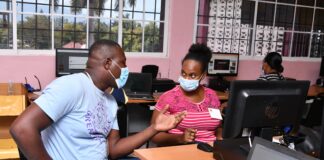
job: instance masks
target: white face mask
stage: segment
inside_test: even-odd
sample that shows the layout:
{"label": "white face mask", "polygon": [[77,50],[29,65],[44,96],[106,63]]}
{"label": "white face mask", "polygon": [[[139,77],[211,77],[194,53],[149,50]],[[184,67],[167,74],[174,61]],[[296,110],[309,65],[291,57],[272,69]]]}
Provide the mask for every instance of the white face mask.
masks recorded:
{"label": "white face mask", "polygon": [[190,80],[186,79],[181,76],[180,76],[178,80],[178,82],[179,82],[182,89],[188,92],[196,90],[198,88],[200,79],[194,80]]}
{"label": "white face mask", "polygon": [[128,78],[129,72],[128,67],[121,68],[116,62],[112,61],[114,63],[121,69],[121,73],[119,78],[117,78],[113,75],[111,71],[109,69],[110,74],[112,75],[115,80],[115,84],[116,83],[118,88],[122,88],[126,83]]}

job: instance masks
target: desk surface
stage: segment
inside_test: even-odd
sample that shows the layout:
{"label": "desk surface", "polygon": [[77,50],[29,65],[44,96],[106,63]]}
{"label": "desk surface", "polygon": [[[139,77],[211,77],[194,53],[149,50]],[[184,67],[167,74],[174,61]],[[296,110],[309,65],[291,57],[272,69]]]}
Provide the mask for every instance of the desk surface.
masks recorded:
{"label": "desk surface", "polygon": [[[143,160],[199,160],[214,160],[213,153],[209,152],[205,152],[197,149],[197,144],[192,144],[188,145],[183,145],[177,146],[163,147],[143,149],[138,149],[133,152],[133,155]],[[244,151],[240,148],[240,145],[249,143],[248,142],[247,138],[241,138],[237,139],[230,139],[219,141],[214,141],[214,147],[215,155],[218,155],[214,158],[220,159],[229,160],[245,160],[248,153]],[[218,156],[221,158],[216,157]]]}
{"label": "desk surface", "polygon": [[188,145],[175,146],[165,147],[152,148],[144,149],[138,149],[133,152],[133,155],[143,160],[192,160],[200,160],[198,159],[205,160],[214,160],[213,155],[213,153],[209,152],[205,152],[197,149],[197,144],[192,144]]}

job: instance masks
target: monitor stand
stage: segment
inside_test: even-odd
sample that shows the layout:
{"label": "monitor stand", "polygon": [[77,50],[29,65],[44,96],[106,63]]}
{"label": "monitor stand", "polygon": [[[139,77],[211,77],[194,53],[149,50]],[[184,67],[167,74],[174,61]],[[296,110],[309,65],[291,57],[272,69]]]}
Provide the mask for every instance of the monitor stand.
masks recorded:
{"label": "monitor stand", "polygon": [[250,137],[249,135],[249,138],[250,143],[247,144],[244,144],[240,145],[240,148],[244,151],[248,153],[249,153],[249,152],[251,148],[250,144],[251,142],[251,146],[252,144],[252,142],[255,136],[258,136],[271,142],[272,142],[272,138],[274,134],[274,129],[272,128],[265,128],[257,129],[259,128],[255,128],[250,132],[252,132]]}

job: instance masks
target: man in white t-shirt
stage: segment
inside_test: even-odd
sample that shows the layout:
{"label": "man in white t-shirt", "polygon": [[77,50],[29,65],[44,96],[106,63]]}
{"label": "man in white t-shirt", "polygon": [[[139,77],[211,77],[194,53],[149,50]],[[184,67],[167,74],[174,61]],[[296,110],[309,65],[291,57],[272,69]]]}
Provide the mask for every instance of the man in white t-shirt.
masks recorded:
{"label": "man in white t-shirt", "polygon": [[175,127],[180,122],[185,115],[185,112],[174,116],[168,116],[163,114],[168,107],[167,106],[154,123],[143,131],[135,135],[120,139],[117,118],[117,105],[115,99],[111,95],[104,92],[108,87],[120,88],[126,83],[128,75],[128,70],[126,66],[126,57],[121,47],[115,42],[108,40],[101,40],[96,42],[90,47],[87,67],[84,72],[61,77],[56,79],[46,87],[41,96],[24,111],[14,122],[11,127],[10,131],[20,149],[28,159],[88,159],[108,159],[108,156],[113,159],[129,154],[136,148],[142,145],[149,139],[160,131],[165,131]]}

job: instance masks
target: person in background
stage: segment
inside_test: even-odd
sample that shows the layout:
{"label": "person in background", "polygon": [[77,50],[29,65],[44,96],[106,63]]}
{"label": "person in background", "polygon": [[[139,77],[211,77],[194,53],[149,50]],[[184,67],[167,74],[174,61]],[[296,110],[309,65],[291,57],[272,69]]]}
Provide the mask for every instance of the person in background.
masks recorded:
{"label": "person in background", "polygon": [[217,139],[222,139],[221,132],[221,120],[211,115],[211,112],[219,112],[220,102],[214,90],[207,88],[199,83],[206,77],[208,64],[211,58],[212,52],[205,44],[193,44],[182,61],[182,67],[180,73],[179,81],[180,85],[178,85],[174,88],[166,92],[160,96],[154,110],[151,121],[153,125],[158,116],[163,110],[163,106],[170,105],[166,113],[167,114],[175,115],[187,110],[187,115],[176,128],[156,134],[151,140],[159,146],[164,146],[184,144],[196,142],[212,142]]}
{"label": "person in background", "polygon": [[285,70],[284,69],[282,65],[282,57],[279,53],[275,52],[269,52],[265,57],[263,61],[262,67],[262,71],[261,75],[257,80],[271,81],[276,80],[285,80],[281,73]]}
{"label": "person in background", "polygon": [[165,131],[175,127],[182,119],[185,115],[185,111],[175,115],[168,115],[162,114],[169,108],[163,106],[161,112],[153,123],[149,127],[135,135],[124,138],[120,138],[117,120],[117,105],[115,99],[104,91],[108,88],[122,88],[126,83],[128,76],[128,69],[126,63],[126,58],[123,50],[116,42],[108,40],[99,40],[90,47],[88,59],[86,66],[85,72],[60,77],[51,82],[42,93],[11,125],[10,132],[16,143],[27,159],[40,159],[44,160],[49,159],[61,160],[66,159],[70,160],[75,159],[93,159],[98,160],[111,158],[115,159],[133,152],[134,149],[142,145],[149,139],[160,131]]}
{"label": "person in background", "polygon": [[110,94],[114,97],[118,104],[126,104],[128,101],[128,96],[126,94],[124,89],[122,88],[109,88],[105,91]]}

